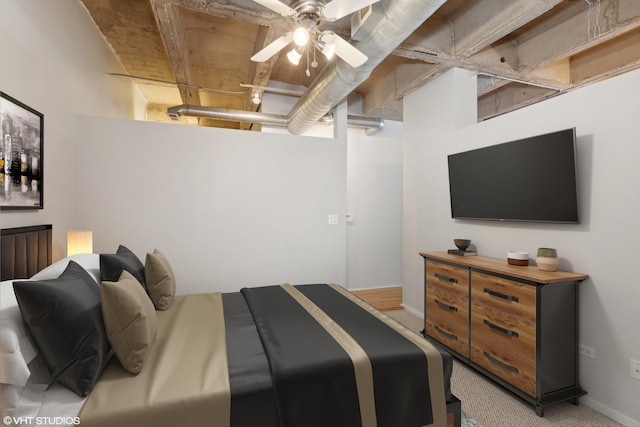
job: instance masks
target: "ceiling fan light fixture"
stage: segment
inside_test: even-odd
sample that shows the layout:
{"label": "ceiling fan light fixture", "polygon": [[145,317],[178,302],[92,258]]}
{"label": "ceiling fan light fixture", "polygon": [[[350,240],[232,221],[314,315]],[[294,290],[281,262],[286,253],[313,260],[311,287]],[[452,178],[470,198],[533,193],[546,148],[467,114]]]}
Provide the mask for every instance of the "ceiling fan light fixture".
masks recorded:
{"label": "ceiling fan light fixture", "polygon": [[292,50],[287,53],[287,57],[292,64],[294,65],[298,65],[300,61],[302,54],[298,51],[299,47],[294,47]]}
{"label": "ceiling fan light fixture", "polygon": [[295,29],[293,36],[294,42],[296,45],[301,47],[306,45],[308,42],[310,38],[308,30],[302,27],[299,27]]}

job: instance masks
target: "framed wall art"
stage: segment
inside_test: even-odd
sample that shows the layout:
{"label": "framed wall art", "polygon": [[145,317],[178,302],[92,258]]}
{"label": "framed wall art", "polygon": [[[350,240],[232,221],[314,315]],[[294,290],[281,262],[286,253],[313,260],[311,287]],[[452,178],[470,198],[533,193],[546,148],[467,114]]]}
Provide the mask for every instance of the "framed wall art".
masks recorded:
{"label": "framed wall art", "polygon": [[0,122],[1,126],[0,141],[0,209],[43,209],[43,132],[44,118],[42,114],[0,91]]}

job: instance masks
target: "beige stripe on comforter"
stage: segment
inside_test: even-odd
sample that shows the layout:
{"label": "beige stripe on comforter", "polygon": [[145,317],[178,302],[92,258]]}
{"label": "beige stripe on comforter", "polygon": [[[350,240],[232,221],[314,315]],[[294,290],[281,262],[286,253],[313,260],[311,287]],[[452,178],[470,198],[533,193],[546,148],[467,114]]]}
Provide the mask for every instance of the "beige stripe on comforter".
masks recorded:
{"label": "beige stripe on comforter", "polygon": [[446,403],[444,389],[443,385],[444,383],[443,363],[441,354],[431,343],[397,322],[382,312],[379,311],[337,284],[328,284],[334,289],[345,296],[364,309],[384,322],[414,344],[424,352],[428,362],[428,377],[427,379],[431,393],[432,407],[434,420],[430,426],[444,426],[447,424]]}
{"label": "beige stripe on comforter", "polygon": [[[229,426],[230,402],[230,392],[222,298],[220,293],[176,296],[169,310],[157,312],[158,334],[142,370],[138,376],[134,376],[125,371],[114,357],[86,401],[80,413],[81,426],[86,427],[127,427],[202,426],[205,419],[210,426]],[[198,327],[203,324],[207,327]]]}
{"label": "beige stripe on comforter", "polygon": [[377,427],[375,405],[373,375],[371,363],[365,351],[349,334],[318,307],[292,285],[286,284],[281,287],[290,295],[319,323],[346,352],[349,356],[353,364],[355,377],[357,388],[363,427]]}

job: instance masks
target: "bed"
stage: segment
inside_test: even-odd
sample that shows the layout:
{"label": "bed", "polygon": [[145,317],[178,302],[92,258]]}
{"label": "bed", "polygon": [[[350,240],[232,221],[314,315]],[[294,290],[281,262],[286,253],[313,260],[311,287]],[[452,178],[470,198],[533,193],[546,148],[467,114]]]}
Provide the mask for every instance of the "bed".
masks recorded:
{"label": "bed", "polygon": [[[145,268],[171,272],[169,261],[158,250],[148,254],[144,264],[122,246],[115,254],[81,254],[51,263],[51,225],[2,230],[2,279],[0,313],[2,328],[14,328],[15,342],[7,351],[7,331],[0,331],[5,354],[0,354],[0,395],[2,416],[10,416],[23,423],[80,424],[84,426],[265,426],[460,426],[460,401],[450,393],[451,356],[336,284],[274,285],[243,289],[239,292],[180,295],[165,273],[157,282]],[[75,356],[73,363],[92,365],[92,375],[71,375],[66,353],[61,362],[64,368],[55,365],[56,352],[68,352],[59,342],[68,337],[53,339],[58,330],[52,329],[56,321],[45,323],[33,297],[35,287],[59,282],[72,291],[73,299],[82,299],[86,290],[91,301],[100,294],[100,316],[74,322],[69,329],[79,328],[82,342],[94,340],[90,352]],[[135,320],[121,322],[115,332],[112,323],[126,304],[117,299],[125,297],[129,301],[139,301]],[[120,261],[136,263],[113,276],[111,260]],[[124,325],[143,325],[122,339]],[[156,283],[163,283],[165,293],[158,294]],[[53,297],[45,295],[42,303],[49,303]],[[104,334],[93,333],[104,326]]]}

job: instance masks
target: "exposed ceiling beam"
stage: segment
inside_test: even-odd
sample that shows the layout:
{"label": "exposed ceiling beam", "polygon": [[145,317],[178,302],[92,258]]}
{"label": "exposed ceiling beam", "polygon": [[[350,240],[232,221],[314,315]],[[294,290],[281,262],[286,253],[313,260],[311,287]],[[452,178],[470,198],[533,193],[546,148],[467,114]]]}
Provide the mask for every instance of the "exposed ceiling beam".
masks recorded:
{"label": "exposed ceiling beam", "polygon": [[[153,12],[156,19],[165,48],[177,82],[188,84],[192,84],[189,74],[189,66],[187,56],[188,49],[183,36],[185,34],[180,17],[176,10],[172,0],[150,0]],[[201,105],[199,91],[193,88],[184,86],[179,86],[181,97],[184,104]]]}
{"label": "exposed ceiling beam", "polygon": [[381,105],[384,105],[392,101],[400,100],[406,95],[423,85],[425,81],[431,80],[443,72],[443,67],[438,64],[416,63],[418,64],[402,64],[395,67],[392,72],[382,78],[378,79],[376,85],[369,90],[367,95],[362,98],[362,112],[366,115],[377,113]]}
{"label": "exposed ceiling beam", "polygon": [[397,100],[441,74],[448,69],[454,67],[469,68],[465,59],[487,46],[556,6],[561,0],[547,0],[532,3],[528,0],[494,0],[490,2],[466,2],[459,12],[445,20],[436,15],[430,22],[422,26],[407,39],[395,53],[407,57],[415,57],[414,53],[419,53],[420,60],[439,63],[436,65],[429,63],[399,66],[379,84],[363,100],[363,113],[368,114],[390,100]]}
{"label": "exposed ceiling beam", "polygon": [[395,54],[404,56],[413,53],[425,55],[423,59],[431,58],[431,61],[447,61],[451,59],[463,59],[471,56],[551,9],[563,0],[543,0],[532,2],[528,0],[493,0],[489,2],[470,1],[465,2],[462,8],[452,16],[443,17],[436,15],[425,25],[420,28],[401,45]]}
{"label": "exposed ceiling beam", "polygon": [[[606,41],[614,39],[626,32],[637,29],[640,25],[640,3],[636,0],[614,0],[607,3],[607,7],[596,9],[583,2],[574,2],[566,7],[564,12],[544,19],[534,27],[524,28],[507,39],[503,39],[469,59],[473,64],[473,68],[508,77],[519,77],[525,81],[529,75],[535,83],[553,84],[554,79],[544,74],[536,75],[534,71],[558,62]],[[563,78],[556,80],[556,84],[568,87],[573,83],[568,77],[570,73],[565,73]]]}
{"label": "exposed ceiling beam", "polygon": [[[577,2],[564,5],[563,11],[544,18],[534,26],[515,32],[509,40],[502,40],[472,58],[479,69],[490,70],[498,76],[511,77],[514,71],[523,80],[539,85],[547,85],[565,90],[574,89],[580,85],[598,80],[640,65],[640,2],[633,0],[613,0],[606,3],[597,2],[587,3]],[[543,90],[528,90],[526,96],[514,96],[522,90],[497,86],[493,88],[483,87],[479,94],[478,109],[479,118],[486,119],[547,98],[554,95]],[[495,66],[501,48],[503,53],[508,51],[509,59],[502,62],[504,69]]]}
{"label": "exposed ceiling beam", "polygon": [[499,40],[553,8],[564,0],[542,0],[535,2],[527,0],[493,0],[489,2],[478,2],[474,1],[468,2],[452,17],[452,21],[455,55],[459,57],[468,57],[480,51],[486,47]]}
{"label": "exposed ceiling beam", "polygon": [[619,36],[623,33],[639,27],[640,23],[640,1],[634,0],[613,0],[606,2],[592,1],[590,6],[585,2],[572,2],[566,14],[560,14],[549,17],[548,22],[543,22],[530,31],[526,31],[517,35],[517,39],[519,62],[519,71],[525,72],[567,57]]}
{"label": "exposed ceiling beam", "polygon": [[[259,63],[251,62],[250,69],[250,75],[254,75],[250,84],[260,87],[267,86],[271,77],[272,72],[274,65],[280,53],[278,53],[268,61]],[[254,47],[254,52],[257,52],[276,39],[276,34],[273,28],[264,26],[260,26]],[[260,106],[252,103],[251,100],[251,91],[250,90],[245,98],[249,110],[257,112]],[[250,129],[253,127],[253,123],[241,122],[240,125],[240,129]]]}
{"label": "exposed ceiling beam", "polygon": [[536,87],[523,84],[515,83],[503,87],[496,91],[478,98],[478,120],[484,120],[522,107],[538,101],[543,98],[554,96],[559,92],[554,90],[541,87]]}
{"label": "exposed ceiling beam", "polygon": [[575,55],[571,59],[571,79],[574,84],[580,84],[597,80],[635,68],[640,67],[640,27],[634,30],[626,33],[617,38]]}
{"label": "exposed ceiling beam", "polygon": [[282,16],[276,13],[271,10],[261,6],[254,2],[248,2],[242,7],[237,7],[236,2],[226,1],[181,0],[171,0],[171,3],[179,5],[185,9],[218,17],[241,21],[248,23],[271,27],[279,31],[285,32],[289,25]]}
{"label": "exposed ceiling beam", "polygon": [[[559,64],[569,67],[569,63],[560,61],[607,40],[619,38],[623,33],[636,30],[640,25],[640,2],[636,0],[611,0],[598,9],[585,2],[565,2],[562,13],[554,13],[547,17],[541,14],[561,2],[556,0],[546,2],[508,1],[470,2],[451,21],[451,38],[456,41],[450,45],[442,35],[445,25],[438,31],[428,30],[429,37],[420,38],[415,33],[393,53],[405,57],[439,63],[446,67],[458,67],[524,81],[529,81],[533,84],[567,88],[572,84],[570,67],[558,73]],[[460,40],[456,33],[456,28],[468,28],[471,21],[479,23],[491,16],[491,23],[497,13],[506,24],[478,29]],[[521,25],[530,20],[535,20],[540,15],[536,25]],[[485,44],[496,39],[499,41],[483,48]],[[549,74],[548,70],[555,67],[557,71]],[[521,11],[524,6],[529,6],[525,12]],[[504,33],[513,35],[503,38]]]}

